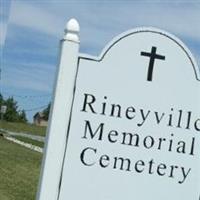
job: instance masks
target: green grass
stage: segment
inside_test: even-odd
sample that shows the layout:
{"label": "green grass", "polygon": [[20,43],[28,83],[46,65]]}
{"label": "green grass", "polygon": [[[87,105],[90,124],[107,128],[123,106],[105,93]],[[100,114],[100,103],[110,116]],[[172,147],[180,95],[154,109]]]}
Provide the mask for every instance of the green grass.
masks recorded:
{"label": "green grass", "polygon": [[46,127],[42,127],[31,124],[25,123],[8,122],[4,121],[0,121],[0,128],[8,130],[15,132],[19,132],[28,133],[36,135],[45,136],[46,131]]}
{"label": "green grass", "polygon": [[42,148],[44,147],[44,142],[36,141],[37,140],[32,140],[32,139],[20,136],[11,136],[23,142],[31,144]]}
{"label": "green grass", "polygon": [[42,154],[32,151],[19,145],[13,143],[6,140],[2,137],[0,137],[0,200],[34,200],[36,196],[36,193],[39,176]]}

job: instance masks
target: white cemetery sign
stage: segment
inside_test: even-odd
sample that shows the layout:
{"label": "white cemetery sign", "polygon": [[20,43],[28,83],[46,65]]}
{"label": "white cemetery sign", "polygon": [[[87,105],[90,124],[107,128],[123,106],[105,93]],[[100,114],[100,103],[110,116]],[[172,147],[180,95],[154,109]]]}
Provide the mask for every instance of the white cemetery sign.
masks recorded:
{"label": "white cemetery sign", "polygon": [[71,20],[68,25],[68,30],[62,42],[61,58],[50,123],[45,157],[43,163],[43,170],[38,195],[38,200],[131,200],[144,200],[148,199],[161,200],[200,200],[200,87],[199,70],[193,56],[183,43],[173,35],[154,28],[141,28],[129,31],[115,38],[103,51],[98,58],[78,54],[79,44],[78,34],[79,26],[75,20]]}

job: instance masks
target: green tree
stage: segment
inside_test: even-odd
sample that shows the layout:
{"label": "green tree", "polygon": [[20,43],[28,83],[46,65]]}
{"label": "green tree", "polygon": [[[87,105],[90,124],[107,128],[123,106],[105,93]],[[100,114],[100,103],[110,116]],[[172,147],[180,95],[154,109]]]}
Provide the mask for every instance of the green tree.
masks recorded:
{"label": "green tree", "polygon": [[2,106],[4,102],[2,94],[0,92],[0,108]]}
{"label": "green tree", "polygon": [[19,115],[17,111],[18,105],[17,107],[17,102],[15,101],[13,97],[9,97],[7,100],[6,99],[4,103],[7,107],[7,110],[5,114],[4,115],[4,120],[12,122],[17,122],[19,117]]}
{"label": "green tree", "polygon": [[44,115],[44,119],[47,120],[49,119],[49,116],[51,104],[50,102],[47,107],[48,108],[45,108],[42,112]]}
{"label": "green tree", "polygon": [[24,110],[23,109],[20,113],[19,111],[18,121],[21,122],[26,123],[27,121],[26,114]]}
{"label": "green tree", "polygon": [[26,114],[24,110],[20,111],[18,111],[17,101],[12,97],[10,97],[7,99],[6,100],[4,99],[2,94],[0,94],[0,109],[2,105],[8,106],[7,107],[6,113],[3,115],[3,119],[10,122],[25,122],[23,123],[27,122]]}

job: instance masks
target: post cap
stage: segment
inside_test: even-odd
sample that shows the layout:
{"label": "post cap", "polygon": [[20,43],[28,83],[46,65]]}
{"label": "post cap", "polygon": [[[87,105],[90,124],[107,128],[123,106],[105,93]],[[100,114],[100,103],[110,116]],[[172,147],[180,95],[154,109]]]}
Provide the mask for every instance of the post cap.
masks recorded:
{"label": "post cap", "polygon": [[78,21],[75,19],[73,18],[71,19],[67,22],[66,27],[64,31],[65,32],[64,39],[75,42],[79,42],[79,38],[78,33],[79,35],[80,27]]}

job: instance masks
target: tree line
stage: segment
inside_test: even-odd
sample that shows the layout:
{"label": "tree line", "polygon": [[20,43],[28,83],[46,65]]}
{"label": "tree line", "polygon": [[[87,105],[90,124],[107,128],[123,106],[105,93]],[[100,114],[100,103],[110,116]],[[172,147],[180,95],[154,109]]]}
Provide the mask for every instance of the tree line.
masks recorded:
{"label": "tree line", "polygon": [[27,122],[27,118],[26,115],[25,110],[18,110],[18,108],[17,101],[12,97],[10,97],[6,99],[4,99],[2,94],[0,94],[0,109],[2,105],[3,107],[3,105],[7,107],[5,114],[3,114],[3,120],[11,122],[20,122],[25,123]]}
{"label": "tree line", "polygon": [[[7,107],[6,112],[7,113],[3,114],[3,120],[10,122],[19,122],[26,123],[28,121],[26,115],[25,110],[19,110],[18,107],[18,102],[12,97],[6,98],[8,99],[3,98],[3,96],[0,92],[0,110],[2,105]],[[43,114],[43,118],[48,121],[50,109],[51,105],[51,103],[49,103],[45,109],[41,111]]]}

